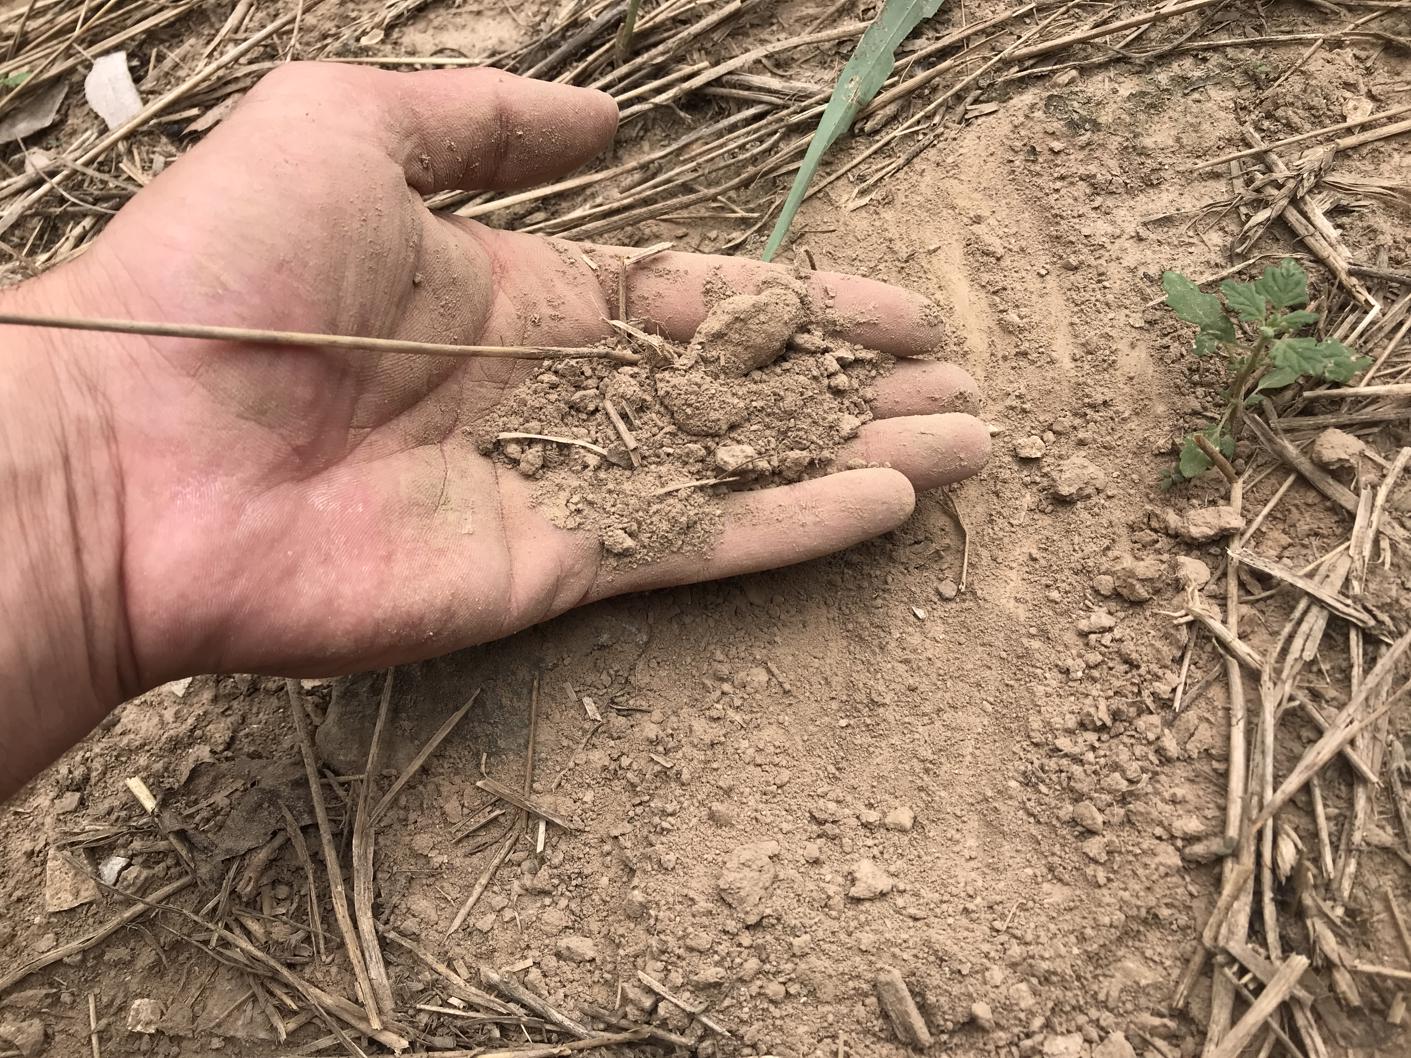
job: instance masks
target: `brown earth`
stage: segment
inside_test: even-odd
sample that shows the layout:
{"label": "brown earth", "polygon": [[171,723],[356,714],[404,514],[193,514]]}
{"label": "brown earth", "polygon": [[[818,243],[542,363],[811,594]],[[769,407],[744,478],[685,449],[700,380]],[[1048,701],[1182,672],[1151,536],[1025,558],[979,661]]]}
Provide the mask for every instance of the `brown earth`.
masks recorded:
{"label": "brown earth", "polygon": [[[1218,478],[1166,495],[1156,485],[1177,438],[1213,406],[1212,376],[1191,367],[1187,330],[1154,304],[1165,267],[1204,277],[1224,269],[1235,218],[1197,210],[1230,194],[1223,174],[1189,174],[1195,163],[1240,147],[1246,121],[1275,138],[1387,105],[1378,85],[1407,83],[1408,63],[1396,50],[1336,43],[1308,59],[1273,110],[1250,107],[1271,62],[1250,48],[1168,58],[1145,70],[1116,66],[999,86],[997,110],[945,129],[942,140],[861,198],[838,181],[805,206],[794,228],[817,267],[861,273],[924,291],[942,306],[951,339],[941,354],[975,374],[997,433],[994,460],[977,480],[921,500],[913,520],[888,537],[795,569],[601,603],[507,640],[397,673],[390,768],[399,768],[477,687],[483,697],[396,802],[378,834],[378,916],[441,957],[507,969],[567,1010],[587,1002],[697,1037],[702,1026],[642,987],[640,970],[696,1003],[737,1038],[706,1043],[719,1054],[892,1055],[904,1053],[878,1009],[873,980],[887,966],[902,971],[943,1054],[1163,1058],[1200,1051],[1209,983],[1183,1013],[1169,999],[1219,884],[1208,841],[1224,828],[1224,670],[1208,644],[1197,656],[1181,713],[1170,707],[1184,645],[1177,557],[1220,566],[1223,544],[1186,545],[1162,531],[1162,514],[1224,502]],[[89,833],[93,864],[118,851],[149,879],[175,879],[180,870],[123,785],[140,775],[191,833],[214,884],[280,828],[279,800],[307,819],[307,791],[279,680],[205,675],[134,700],[0,812],[0,946],[12,964],[81,935],[128,905],[112,897],[46,913],[46,861],[61,836]],[[104,1021],[103,1056],[304,1053],[275,1043],[244,978],[180,939],[192,926],[168,916],[140,923],[0,995],[0,1030],[38,1019],[50,1054],[87,1054],[91,994]],[[475,783],[482,771],[514,786],[523,774],[531,685],[540,684],[533,796],[575,826],[519,841],[460,930],[445,932],[499,843],[455,836],[492,801]],[[306,682],[324,761],[340,776],[361,773],[381,679]],[[1252,546],[1297,568],[1339,545],[1347,528],[1298,484]],[[1409,254],[1405,207],[1373,202],[1338,218],[1350,245],[1403,262]],[[1365,895],[1351,910],[1348,942],[1367,962],[1404,966],[1383,901]],[[307,922],[304,871],[284,847],[248,906]],[[1411,1037],[1374,1016],[1338,1023],[1335,1054],[1411,1054]],[[643,224],[629,241],[711,250],[739,233],[710,220]],[[1369,893],[1411,894],[1385,818],[1361,859]],[[391,945],[388,961],[402,1009],[445,1002],[438,977]],[[415,53],[480,16],[432,4],[388,40]],[[1405,142],[1386,141],[1344,159],[1348,174],[1407,182]],[[1252,611],[1246,637],[1263,649],[1281,629],[1290,599]],[[1394,569],[1379,573],[1378,597],[1400,616],[1408,587]],[[158,1033],[127,1031],[133,1000],[157,1000]],[[790,73],[828,81],[842,58],[828,51]],[[284,922],[247,918],[273,945],[297,943]],[[1384,454],[1409,441],[1403,424],[1376,436]],[[346,967],[306,967],[349,994]],[[1325,789],[1334,827],[1345,818],[1345,789]],[[458,1022],[426,1011],[407,1016],[449,1034]],[[1256,511],[1280,482],[1274,474],[1245,500]]]}

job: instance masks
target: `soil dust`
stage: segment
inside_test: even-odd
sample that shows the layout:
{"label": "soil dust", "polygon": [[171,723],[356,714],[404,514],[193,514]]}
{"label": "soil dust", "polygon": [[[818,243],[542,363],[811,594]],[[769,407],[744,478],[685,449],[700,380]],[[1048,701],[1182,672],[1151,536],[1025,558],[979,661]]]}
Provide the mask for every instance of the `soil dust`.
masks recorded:
{"label": "soil dust", "polygon": [[813,307],[801,282],[775,275],[758,293],[727,296],[716,302],[686,347],[641,334],[642,365],[622,366],[608,359],[560,360],[520,387],[496,411],[481,440],[481,450],[537,482],[536,499],[559,527],[592,531],[619,565],[635,565],[675,552],[705,552],[721,526],[720,497],[730,490],[793,482],[834,469],[840,448],[872,417],[868,394],[886,356],[827,336],[827,314]]}

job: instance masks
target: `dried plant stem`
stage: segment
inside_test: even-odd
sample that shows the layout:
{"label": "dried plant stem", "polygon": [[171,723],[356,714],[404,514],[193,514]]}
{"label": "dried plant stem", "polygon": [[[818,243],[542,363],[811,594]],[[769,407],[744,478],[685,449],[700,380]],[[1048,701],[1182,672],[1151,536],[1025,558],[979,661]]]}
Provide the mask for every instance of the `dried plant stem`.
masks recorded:
{"label": "dried plant stem", "polygon": [[1236,1058],[1267,1020],[1272,1018],[1279,1007],[1290,995],[1309,965],[1309,959],[1300,955],[1293,955],[1284,961],[1273,978],[1265,986],[1264,990],[1220,1044],[1211,1052],[1211,1058]]}
{"label": "dried plant stem", "polygon": [[468,701],[451,715],[431,737],[414,758],[399,775],[393,784],[378,802],[372,814],[374,824],[384,814],[400,791],[416,773],[445,738],[450,734],[479,699],[482,688],[477,688]]}
{"label": "dried plant stem", "polygon": [[74,941],[61,945],[21,963],[11,971],[0,977],[0,995],[33,973],[88,950],[127,925],[146,915],[170,898],[193,884],[193,878],[183,877],[153,892],[149,897],[137,898],[137,902],[90,933]]}
{"label": "dried plant stem", "polygon": [[1375,384],[1353,388],[1321,389],[1306,392],[1303,396],[1311,399],[1334,400],[1344,400],[1377,397],[1411,397],[1411,383],[1392,383],[1390,384]]}
{"label": "dried plant stem", "polygon": [[48,316],[8,313],[0,313],[0,325],[28,326],[81,331],[236,342],[248,344],[464,358],[482,357],[533,360],[587,358],[605,358],[635,364],[640,359],[633,353],[601,347],[485,346],[425,342],[360,336],[297,332],[213,325],[97,318]]}
{"label": "dried plant stem", "polygon": [[390,929],[380,927],[380,932],[395,944],[409,951],[445,980],[452,996],[498,1014],[515,1015],[515,1009],[472,985],[453,970],[416,943]]}
{"label": "dried plant stem", "polygon": [[449,926],[444,936],[449,938],[460,928],[488,886],[495,872],[509,856],[520,835],[520,824],[523,814],[519,813],[511,823],[499,846]]}
{"label": "dried plant stem", "polygon": [[1325,127],[1272,142],[1264,147],[1255,147],[1222,156],[1201,164],[1191,171],[1196,172],[1215,167],[1260,154],[1265,150],[1273,150],[1304,142],[1337,132],[1379,122],[1411,112],[1411,104],[1392,108],[1377,114]]}
{"label": "dried plant stem", "polygon": [[[200,68],[190,77],[151,102],[130,120],[100,139],[75,161],[82,165],[89,165],[134,132],[142,128],[152,119],[219,71],[231,65],[294,21],[294,12],[279,17],[236,47],[226,52],[218,59]],[[49,192],[51,185],[42,183],[37,189],[14,203],[0,215],[0,235],[5,232]],[[39,181],[37,174],[25,173],[0,186],[0,195],[12,192],[16,186],[28,187]],[[54,182],[62,180],[67,174],[59,174]],[[310,8],[322,0],[311,0]]]}
{"label": "dried plant stem", "polygon": [[1237,475],[1231,463],[1204,434],[1193,434],[1196,444],[1218,470],[1230,485],[1234,485]]}
{"label": "dried plant stem", "polygon": [[1260,826],[1267,822],[1330,760],[1349,744],[1354,736],[1389,709],[1397,695],[1390,695],[1386,701],[1370,712],[1365,707],[1374,694],[1389,680],[1400,660],[1411,647],[1411,631],[1397,640],[1385,653],[1360,687],[1320,739],[1308,750],[1293,771],[1264,806],[1254,824]]}
{"label": "dried plant stem", "polygon": [[322,852],[335,916],[364,1006],[368,1022],[374,1030],[382,1028],[377,1012],[374,995],[355,927],[348,908],[348,900],[332,829],[321,788],[312,733],[293,679],[286,681],[286,691],[297,734],[320,836]]}
{"label": "dried plant stem", "polygon": [[331,961],[325,952],[323,941],[324,930],[320,909],[321,902],[318,895],[316,872],[301,828],[288,807],[281,802],[280,807],[287,834],[296,856],[304,870],[308,889],[308,901],[310,920],[310,932],[316,958],[321,964]]}
{"label": "dried plant stem", "polygon": [[[1222,866],[1223,884],[1232,901],[1221,931],[1226,936],[1242,939],[1246,936],[1253,893],[1253,845],[1242,840],[1245,834],[1244,807],[1249,766],[1247,743],[1248,718],[1241,662],[1229,643],[1222,643],[1227,651],[1225,662],[1229,700],[1227,774],[1226,838],[1240,843],[1238,856],[1226,859]],[[1225,975],[1215,974],[1212,979],[1211,1014],[1204,1049],[1208,1058],[1216,1051],[1229,1030],[1234,1000],[1234,989]],[[1231,549],[1226,566],[1226,622],[1231,641],[1238,644],[1239,612],[1238,549]],[[1243,510],[1243,482],[1237,479],[1230,484],[1230,506],[1237,514]],[[1210,622],[1202,622],[1215,634],[1215,629]]]}
{"label": "dried plant stem", "polygon": [[376,1005],[379,1014],[391,1018],[394,1014],[395,1003],[377,936],[373,907],[375,844],[375,814],[373,791],[381,766],[382,748],[386,732],[395,669],[389,669],[385,679],[357,801],[352,842],[353,910],[372,991],[368,1006]]}

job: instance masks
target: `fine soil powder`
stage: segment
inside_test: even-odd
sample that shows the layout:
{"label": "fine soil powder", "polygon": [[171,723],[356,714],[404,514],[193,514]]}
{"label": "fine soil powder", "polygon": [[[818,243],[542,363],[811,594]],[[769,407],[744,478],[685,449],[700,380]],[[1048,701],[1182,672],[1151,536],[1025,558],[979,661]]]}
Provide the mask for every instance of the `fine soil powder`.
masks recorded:
{"label": "fine soil powder", "polygon": [[728,296],[716,303],[685,347],[639,333],[622,346],[642,355],[641,363],[628,365],[607,359],[558,360],[519,388],[488,423],[480,441],[482,452],[537,482],[536,500],[556,525],[595,532],[613,562],[631,566],[672,552],[708,550],[721,526],[721,499],[730,491],[792,482],[838,469],[838,451],[871,417],[870,388],[890,358],[826,335],[826,321],[794,278],[773,276],[758,293]]}

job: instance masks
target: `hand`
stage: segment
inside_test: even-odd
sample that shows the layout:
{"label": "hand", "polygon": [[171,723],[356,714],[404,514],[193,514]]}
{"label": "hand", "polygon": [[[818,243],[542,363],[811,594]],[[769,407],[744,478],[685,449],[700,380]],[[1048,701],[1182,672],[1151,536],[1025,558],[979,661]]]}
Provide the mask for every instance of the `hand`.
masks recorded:
{"label": "hand", "polygon": [[[904,361],[883,385],[876,415],[849,453],[897,469],[864,469],[729,498],[726,526],[715,550],[614,573],[601,561],[596,539],[555,528],[530,505],[531,485],[479,455],[466,431],[538,364],[279,349],[172,339],[25,335],[58,359],[67,416],[81,399],[83,451],[65,451],[66,465],[85,464],[89,511],[79,564],[119,647],[87,646],[116,675],[94,681],[127,695],[181,674],[218,670],[326,675],[417,659],[492,639],[605,595],[746,572],[816,557],[896,527],[912,511],[914,491],[972,475],[988,456],[988,433],[974,417],[935,413],[973,401],[974,385],[958,368]],[[398,74],[337,65],[291,64],[267,76],[218,129],[132,200],[81,259],[10,295],[27,307],[56,312],[484,344],[587,345],[606,335],[617,275],[595,275],[564,242],[505,232],[425,209],[423,194],[451,188],[502,190],[536,184],[576,169],[612,141],[617,113],[608,95],[483,70]],[[633,310],[670,337],[687,339],[706,312],[703,284],[716,269],[740,292],[754,288],[769,266],[737,259],[664,252],[633,269]],[[846,337],[901,356],[928,351],[938,338],[921,297],[864,279],[817,272],[811,282],[834,299],[841,317],[863,319]]]}

